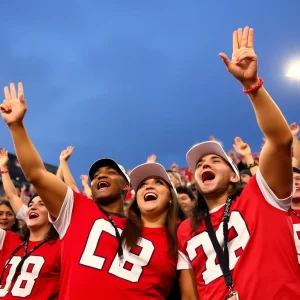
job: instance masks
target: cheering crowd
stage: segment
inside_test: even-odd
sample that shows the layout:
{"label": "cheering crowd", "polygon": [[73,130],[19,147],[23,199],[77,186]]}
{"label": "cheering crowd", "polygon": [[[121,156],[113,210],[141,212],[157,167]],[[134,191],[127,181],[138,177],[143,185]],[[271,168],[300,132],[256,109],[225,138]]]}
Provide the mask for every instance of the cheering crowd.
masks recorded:
{"label": "cheering crowd", "polygon": [[254,30],[248,27],[234,31],[232,40],[233,48],[232,59],[223,53],[219,54],[230,74],[241,83],[246,101],[250,99],[260,128],[264,137],[264,144],[258,159],[252,156],[250,146],[239,137],[234,139],[234,150],[227,154],[218,141],[212,139],[193,146],[185,153],[190,172],[182,177],[176,164],[169,171],[157,162],[154,154],[147,161],[128,172],[117,162],[109,158],[98,159],[89,169],[88,176],[81,177],[83,189],[78,188],[68,166],[68,160],[74,148],[69,147],[60,154],[60,164],[56,175],[47,171],[25,128],[24,119],[27,110],[22,83],[4,88],[4,100],[1,106],[2,117],[10,131],[18,160],[26,178],[31,185],[29,199],[22,190],[18,192],[9,176],[8,155],[5,149],[0,150],[0,170],[7,201],[0,201],[0,298],[51,299],[78,300],[83,299],[211,299],[267,299],[300,299],[300,189],[300,143],[298,139],[299,127],[295,122],[289,126],[281,112],[263,86],[263,79],[258,77],[257,58],[254,49]]}

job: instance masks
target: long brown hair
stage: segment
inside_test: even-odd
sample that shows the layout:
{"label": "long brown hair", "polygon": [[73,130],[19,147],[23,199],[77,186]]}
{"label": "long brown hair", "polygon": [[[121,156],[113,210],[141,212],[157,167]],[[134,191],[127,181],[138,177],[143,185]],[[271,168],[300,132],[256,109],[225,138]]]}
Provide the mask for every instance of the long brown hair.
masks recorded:
{"label": "long brown hair", "polygon": [[[59,238],[59,236],[56,230],[52,224],[51,225],[50,229],[47,234],[44,238],[45,239],[55,240]],[[21,240],[25,241],[25,240],[29,239],[30,234],[30,230],[27,226],[26,224],[23,226],[22,227],[20,235]]]}
{"label": "long brown hair", "polygon": [[[204,217],[204,213],[207,209],[207,205],[205,201],[205,199],[201,193],[197,190],[197,199],[196,203],[191,212],[191,220],[190,218],[191,224],[192,232],[196,232],[202,221]],[[242,183],[238,182],[239,183],[233,183],[231,184],[231,188],[228,196],[231,196],[233,200],[234,199],[242,193],[243,187]]]}
{"label": "long brown hair", "polygon": [[[128,218],[126,226],[121,236],[121,240],[127,247],[132,249],[136,247],[139,241],[142,237],[142,233],[143,225],[141,218],[141,213],[138,207],[136,194],[128,210]],[[172,203],[171,203],[167,213],[165,227],[167,231],[168,253],[172,256],[177,254],[177,233],[178,211],[178,200],[176,194],[170,186],[169,188],[172,199]]]}

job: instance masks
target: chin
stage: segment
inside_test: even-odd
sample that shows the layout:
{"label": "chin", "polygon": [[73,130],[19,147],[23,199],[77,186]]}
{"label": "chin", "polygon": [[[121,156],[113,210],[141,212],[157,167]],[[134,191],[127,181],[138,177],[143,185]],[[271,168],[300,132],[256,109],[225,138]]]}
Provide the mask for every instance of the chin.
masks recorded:
{"label": "chin", "polygon": [[293,195],[293,199],[295,199],[300,200],[300,190],[296,190],[295,194]]}

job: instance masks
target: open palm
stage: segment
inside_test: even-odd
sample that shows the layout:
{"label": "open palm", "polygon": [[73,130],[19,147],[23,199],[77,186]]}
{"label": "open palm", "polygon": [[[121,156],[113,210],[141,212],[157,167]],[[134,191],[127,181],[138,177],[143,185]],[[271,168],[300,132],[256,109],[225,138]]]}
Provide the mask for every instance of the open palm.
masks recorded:
{"label": "open palm", "polygon": [[246,86],[252,86],[258,83],[257,67],[258,65],[257,61],[257,57],[254,50],[254,32],[253,28],[245,27],[244,30],[240,28],[236,31],[233,32],[233,49],[231,62],[226,54],[222,53],[219,54],[223,61],[228,71],[237,79]]}
{"label": "open palm", "polygon": [[0,167],[7,167],[9,159],[7,150],[4,149],[0,149]]}
{"label": "open palm", "polygon": [[15,86],[12,82],[9,87],[4,87],[4,93],[5,99],[1,105],[0,104],[1,114],[2,116],[7,125],[9,125],[22,122],[23,119],[27,110],[25,101],[24,96],[23,84],[22,83],[18,83],[18,92],[17,94]]}

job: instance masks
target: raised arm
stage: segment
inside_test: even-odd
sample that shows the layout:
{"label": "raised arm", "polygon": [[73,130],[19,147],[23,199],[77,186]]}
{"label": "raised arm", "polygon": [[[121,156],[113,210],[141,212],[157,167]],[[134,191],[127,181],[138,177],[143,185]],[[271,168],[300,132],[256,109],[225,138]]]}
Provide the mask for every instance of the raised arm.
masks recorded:
{"label": "raised arm", "polygon": [[71,156],[73,152],[74,148],[75,147],[70,146],[61,152],[59,159],[60,159],[60,163],[59,167],[61,170],[63,178],[66,184],[75,191],[78,192],[79,192],[79,190],[69,168],[68,164],[68,160]]}
{"label": "raised arm", "polygon": [[293,186],[292,159],[291,155],[292,135],[288,125],[280,110],[270,96],[262,86],[262,82],[257,75],[257,57],[254,51],[254,30],[247,27],[243,29],[239,29],[233,33],[233,51],[231,60],[223,53],[219,53],[228,70],[234,77],[240,81],[253,106],[259,127],[266,138],[266,142],[261,152],[260,157],[259,169],[263,177],[276,196],[280,199],[288,197],[291,193]]}
{"label": "raised arm", "polygon": [[89,185],[89,179],[87,175],[81,175],[81,179],[83,192],[87,197],[92,199],[92,194],[91,189]]}
{"label": "raised arm", "polygon": [[12,136],[17,157],[25,176],[30,183],[32,183],[37,192],[45,204],[51,215],[56,218],[59,214],[63,202],[67,192],[67,185],[63,182],[55,175],[47,171],[39,154],[32,143],[23,123],[23,119],[27,110],[24,96],[22,83],[18,83],[18,96],[14,84],[10,84],[10,88],[6,87],[4,89],[5,99],[0,107],[2,116],[8,126]]}
{"label": "raised arm", "polygon": [[18,192],[13,183],[9,174],[8,165],[9,159],[7,150],[1,148],[0,153],[0,168],[2,176],[2,180],[3,186],[7,199],[10,203],[15,214],[19,214],[18,213],[23,203],[21,199],[18,195]]}
{"label": "raised arm", "polygon": [[297,168],[300,168],[300,142],[298,137],[299,131],[299,125],[298,125],[295,123],[294,123],[290,125],[290,129],[293,137],[293,166]]}

